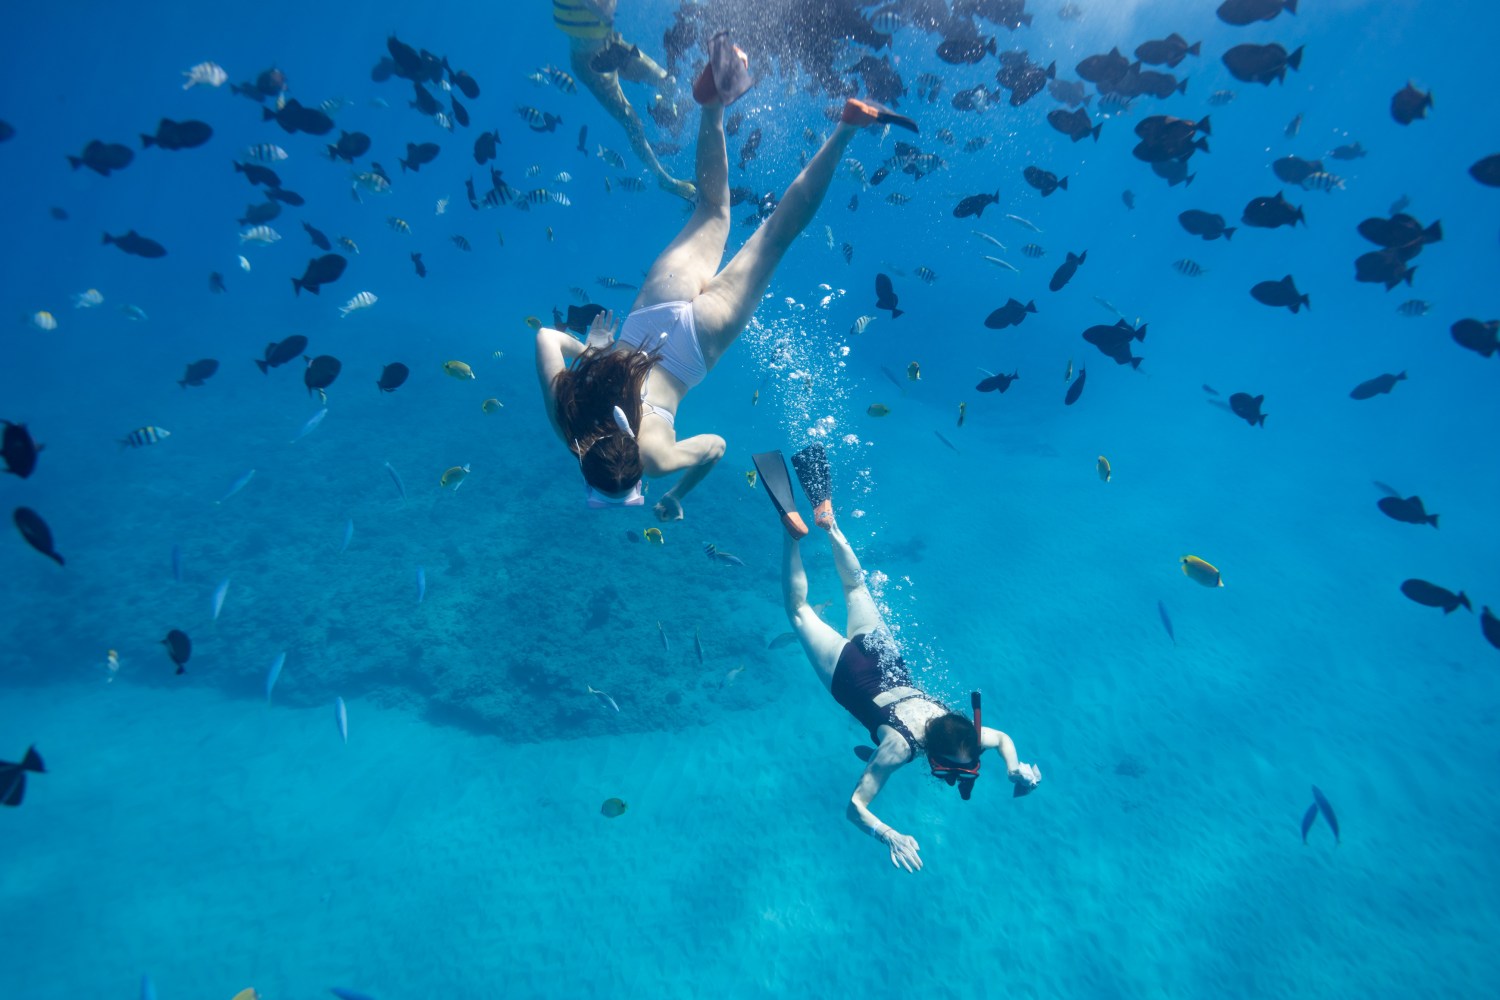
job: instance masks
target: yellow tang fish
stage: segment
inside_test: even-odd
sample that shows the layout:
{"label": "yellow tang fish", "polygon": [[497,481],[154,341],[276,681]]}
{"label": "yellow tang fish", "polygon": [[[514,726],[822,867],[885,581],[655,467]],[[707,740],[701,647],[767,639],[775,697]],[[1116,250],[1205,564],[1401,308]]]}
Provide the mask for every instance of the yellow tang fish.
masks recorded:
{"label": "yellow tang fish", "polygon": [[889,407],[880,403],[873,403],[867,409],[867,415],[874,417],[883,417],[889,414],[891,411]]}
{"label": "yellow tang fish", "polygon": [[655,544],[660,545],[664,544],[664,536],[660,529],[654,527],[644,529],[643,536],[646,541]]}
{"label": "yellow tang fish", "polygon": [[1098,474],[1101,481],[1107,483],[1111,481],[1112,469],[1108,460],[1104,455],[1098,456],[1096,465]]}
{"label": "yellow tang fish", "polygon": [[462,483],[470,472],[470,465],[451,467],[444,472],[440,480],[440,487],[445,488],[452,487],[455,492],[460,488]]}
{"label": "yellow tang fish", "polygon": [[493,413],[503,408],[503,404],[496,398],[490,398],[483,401],[482,406],[483,413]]}
{"label": "yellow tang fish", "polygon": [[450,360],[443,363],[443,367],[446,373],[455,378],[462,380],[475,379],[476,377],[469,365],[463,362]]}
{"label": "yellow tang fish", "polygon": [[1183,572],[1189,578],[1207,587],[1224,587],[1219,570],[1214,566],[1206,561],[1194,555],[1186,555],[1180,560]]}
{"label": "yellow tang fish", "polygon": [[533,315],[528,315],[525,319],[525,324],[535,331],[539,331],[543,327],[543,322],[537,317]]}
{"label": "yellow tang fish", "polygon": [[919,362],[913,361],[907,367],[907,376],[910,381],[916,381],[920,380],[921,374]]}
{"label": "yellow tang fish", "polygon": [[750,488],[754,488],[757,483],[757,473],[754,469],[749,471],[745,472],[745,476],[747,483]]}
{"label": "yellow tang fish", "polygon": [[231,1000],[259,1000],[259,995],[255,989],[250,988],[241,991],[234,996]]}

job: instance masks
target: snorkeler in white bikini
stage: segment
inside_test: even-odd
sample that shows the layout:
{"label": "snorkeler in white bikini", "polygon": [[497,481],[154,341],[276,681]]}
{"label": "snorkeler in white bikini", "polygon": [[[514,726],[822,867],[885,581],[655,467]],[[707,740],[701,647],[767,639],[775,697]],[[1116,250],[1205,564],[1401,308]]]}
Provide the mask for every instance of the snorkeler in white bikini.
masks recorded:
{"label": "snorkeler in white bikini", "polygon": [[720,33],[709,42],[709,61],[692,89],[702,109],[696,154],[697,206],[683,229],[655,261],[617,335],[612,314],[597,314],[583,341],[564,331],[543,327],[536,337],[536,367],[548,416],[561,440],[575,455],[587,486],[586,503],[592,508],[645,505],[645,479],[684,473],[653,507],[662,522],[683,518],[682,499],[705,478],[725,452],[725,440],[714,434],[678,438],[674,420],[684,398],[718,362],[749,322],[787,248],[812,219],[853,136],[864,126],[889,123],[917,131],[914,121],[867,102],[849,99],[831,136],[790,185],[773,213],[720,271],[731,222],[723,110],[753,84],[745,55]]}
{"label": "snorkeler in white bikini", "polygon": [[847,626],[843,635],[823,621],[807,603],[808,585],[800,554],[800,540],[810,532],[795,507],[785,461],[779,451],[754,455],[755,466],[787,532],[783,552],[783,596],[788,617],[825,689],[868,731],[876,747],[858,747],[855,752],[866,764],[845,814],[854,825],[887,846],[892,864],[910,872],[922,869],[917,840],[886,825],[870,810],[874,799],[894,772],[924,753],[932,775],[956,786],[963,800],[968,800],[980,771],[982,751],[993,748],[1003,758],[1014,796],[1028,795],[1042,781],[1039,767],[1019,761],[1012,739],[1002,731],[982,726],[979,692],[971,694],[972,720],[918,689],[897,650],[866,585],[861,564],[834,519],[831,497],[831,481],[823,445],[813,444],[794,455],[792,461],[803,490],[815,509],[814,522],[828,533],[847,608]]}

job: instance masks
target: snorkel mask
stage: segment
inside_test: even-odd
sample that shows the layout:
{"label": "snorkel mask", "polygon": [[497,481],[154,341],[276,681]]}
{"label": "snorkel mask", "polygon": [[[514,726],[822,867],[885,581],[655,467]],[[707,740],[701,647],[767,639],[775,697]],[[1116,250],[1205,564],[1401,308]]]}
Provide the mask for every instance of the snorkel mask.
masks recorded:
{"label": "snorkel mask", "polygon": [[[939,755],[929,755],[932,776],[945,780],[951,787],[956,784],[962,799],[966,801],[970,798],[974,784],[979,774],[981,760],[977,755],[973,762],[966,764],[960,763]],[[971,693],[971,702],[976,736],[980,738],[980,755],[982,753],[981,702],[980,692],[976,690]]]}
{"label": "snorkel mask", "polygon": [[[599,510],[623,507],[636,507],[645,505],[645,486],[643,480],[638,480],[621,496],[614,496],[598,491],[592,486],[588,486],[585,501],[586,506],[592,510]],[[636,436],[624,411],[618,405],[613,408],[613,418],[616,426],[634,441]],[[582,449],[579,443],[575,438],[573,451],[577,454],[581,470],[583,461]]]}

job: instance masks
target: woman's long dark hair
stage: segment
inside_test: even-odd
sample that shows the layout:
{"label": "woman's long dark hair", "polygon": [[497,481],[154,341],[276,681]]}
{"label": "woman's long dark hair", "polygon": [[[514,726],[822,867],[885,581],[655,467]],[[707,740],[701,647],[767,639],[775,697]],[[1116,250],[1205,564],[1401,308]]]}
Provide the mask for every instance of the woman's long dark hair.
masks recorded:
{"label": "woman's long dark hair", "polygon": [[587,484],[607,494],[621,494],[641,480],[643,469],[636,441],[617,427],[612,410],[618,405],[628,418],[632,431],[640,430],[642,389],[656,360],[653,354],[639,351],[588,349],[553,379],[557,421],[579,463]]}

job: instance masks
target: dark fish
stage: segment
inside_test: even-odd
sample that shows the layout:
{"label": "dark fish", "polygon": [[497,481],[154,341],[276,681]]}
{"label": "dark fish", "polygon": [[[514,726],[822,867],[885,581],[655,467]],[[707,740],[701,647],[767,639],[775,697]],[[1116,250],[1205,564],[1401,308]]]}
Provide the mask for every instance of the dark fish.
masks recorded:
{"label": "dark fish", "polygon": [[1085,384],[1086,374],[1086,368],[1080,367],[1077,378],[1071,383],[1066,391],[1064,401],[1065,405],[1073,405],[1080,398]]}
{"label": "dark fish", "polygon": [[1020,324],[1025,318],[1027,314],[1037,312],[1034,301],[1030,301],[1024,304],[1014,298],[1010,298],[1007,303],[991,312],[984,321],[984,327],[991,329],[1003,329]]}
{"label": "dark fish", "polygon": [[1133,72],[1128,83],[1123,80],[1117,86],[1119,93],[1134,96],[1145,94],[1164,99],[1176,93],[1185,95],[1187,84],[1186,78],[1179,80],[1169,73],[1153,71],[1143,71],[1136,67],[1132,67]]}
{"label": "dark fish", "polygon": [[1282,191],[1273,197],[1257,197],[1248,202],[1242,214],[1242,222],[1247,225],[1260,228],[1293,227],[1299,222],[1307,225],[1301,206],[1294,206],[1285,200]]}
{"label": "dark fish", "polygon": [[192,645],[191,640],[185,632],[173,628],[161,642],[167,649],[170,658],[176,666],[175,674],[180,675],[185,673],[185,664],[189,661],[192,651]]}
{"label": "dark fish", "polygon": [[1310,308],[1309,295],[1298,292],[1291,274],[1278,281],[1263,281],[1252,286],[1250,293],[1256,300],[1268,306],[1289,308],[1294,314],[1304,308]]}
{"label": "dark fish", "polygon": [[0,142],[7,142],[16,135],[14,127],[7,122],[0,120]]}
{"label": "dark fish", "polygon": [[1060,290],[1069,282],[1076,272],[1078,266],[1085,262],[1087,250],[1077,255],[1068,251],[1066,259],[1056,270],[1049,283],[1049,289],[1055,292]]}
{"label": "dark fish", "polygon": [[737,110],[725,120],[724,129],[726,136],[733,137],[737,135],[744,120],[743,112]]}
{"label": "dark fish", "polygon": [[124,145],[93,140],[88,143],[79,157],[67,156],[72,169],[76,170],[81,166],[85,166],[103,176],[107,176],[113,171],[122,169],[131,163],[135,154]]}
{"label": "dark fish", "polygon": [[1400,585],[1401,592],[1411,600],[1419,604],[1430,607],[1440,608],[1448,615],[1461,606],[1472,612],[1472,605],[1466,595],[1461,591],[1456,594],[1442,587],[1420,579],[1413,578],[1405,581]]}
{"label": "dark fish", "polygon": [[255,186],[263,185],[269,188],[280,188],[281,180],[274,170],[258,164],[235,161],[234,166],[235,171],[243,174],[248,182]]}
{"label": "dark fish", "polygon": [[393,392],[407,381],[410,373],[409,367],[401,363],[392,363],[385,366],[376,384],[379,390],[383,392]]}
{"label": "dark fish", "polygon": [[316,390],[326,389],[336,380],[341,370],[341,362],[335,357],[328,355],[322,355],[308,360],[304,373],[304,383],[308,390],[309,395]]}
{"label": "dark fish", "polygon": [[430,143],[419,144],[407,143],[407,158],[398,160],[404,174],[408,169],[414,172],[419,172],[422,165],[434,161],[440,152],[440,147],[435,143]]}
{"label": "dark fish", "polygon": [[1303,114],[1299,112],[1289,122],[1284,131],[1284,135],[1288,138],[1295,138],[1299,133],[1304,118]]}
{"label": "dark fish", "polygon": [[1292,155],[1286,155],[1272,162],[1273,171],[1279,179],[1286,183],[1300,187],[1307,178],[1316,173],[1324,172],[1324,166],[1321,160],[1308,160]]}
{"label": "dark fish", "polygon": [[1221,237],[1228,241],[1237,227],[1226,227],[1224,218],[1217,214],[1199,210],[1188,210],[1179,214],[1178,219],[1183,229],[1190,234],[1200,237],[1206,241],[1216,240]]}
{"label": "dark fish", "polygon": [[1289,55],[1281,44],[1272,43],[1268,45],[1243,44],[1233,47],[1224,54],[1223,62],[1235,78],[1245,82],[1260,83],[1267,86],[1274,80],[1283,82],[1288,69],[1299,70],[1303,52],[1301,45]]}
{"label": "dark fish", "polygon": [[318,294],[322,285],[336,281],[343,273],[347,265],[347,259],[340,254],[329,253],[309,261],[302,277],[292,279],[295,294],[299,294],[304,288],[313,294]]}
{"label": "dark fish", "polygon": [[419,82],[413,81],[413,100],[407,103],[410,107],[429,117],[439,114],[442,110],[440,103]]}
{"label": "dark fish", "polygon": [[876,277],[876,308],[889,310],[893,319],[897,318],[905,312],[898,308],[898,298],[895,292],[890,277],[883,273],[878,273]]}
{"label": "dark fish", "polygon": [[305,204],[305,198],[296,192],[276,187],[267,189],[265,193],[268,198],[295,207],[299,207]]}
{"label": "dark fish", "polygon": [[1198,151],[1209,152],[1209,147],[1204,136],[1211,135],[1211,120],[1208,116],[1196,121],[1161,115],[1156,115],[1144,119],[1135,126],[1135,133],[1141,140],[1132,151],[1136,158],[1149,163],[1154,163],[1166,160],[1185,160]]}
{"label": "dark fish", "polygon": [[1477,353],[1486,358],[1492,357],[1500,348],[1500,320],[1482,321],[1471,318],[1466,318],[1453,323],[1450,329],[1453,340],[1461,346]]}
{"label": "dark fish", "polygon": [[978,37],[945,39],[937,48],[936,53],[941,60],[952,65],[962,65],[975,64],[983,60],[985,55],[995,55],[997,50],[995,38],[982,39]]}
{"label": "dark fish", "polygon": [[262,120],[267,121],[273,120],[289,134],[301,132],[313,135],[324,135],[333,130],[334,126],[333,119],[317,108],[306,108],[295,99],[289,99],[282,107],[274,111],[266,106],[262,110]]}
{"label": "dark fish", "polygon": [[103,233],[102,244],[107,245],[114,245],[127,254],[152,259],[164,257],[168,251],[159,243],[146,237],[141,236],[132,229],[122,236],[115,237],[107,233]]}
{"label": "dark fish", "polygon": [[1163,602],[1158,600],[1158,610],[1161,621],[1167,633],[1175,646],[1175,634],[1171,620]]}
{"label": "dark fish", "polygon": [[934,429],[934,433],[941,442],[956,453],[959,453],[959,449],[948,439],[938,431]]}
{"label": "dark fish", "polygon": [[1135,55],[1143,63],[1150,65],[1166,65],[1174,68],[1188,55],[1198,56],[1201,51],[1201,42],[1189,45],[1183,37],[1174,32],[1165,39],[1147,41],[1136,48]]}
{"label": "dark fish", "polygon": [[1034,166],[1027,166],[1023,171],[1024,178],[1029,185],[1040,192],[1043,197],[1049,196],[1057,190],[1067,190],[1067,177],[1059,178],[1053,173]]}
{"label": "dark fish", "polygon": [[1132,191],[1127,189],[1122,192],[1122,200],[1128,210],[1133,210],[1135,206],[1134,203],[1135,197]]}
{"label": "dark fish", "polygon": [[1008,390],[1012,382],[1019,378],[1017,371],[1008,375],[998,374],[989,376],[981,380],[975,387],[977,392],[996,392],[1003,393]]}
{"label": "dark fish", "polygon": [[1060,102],[1070,107],[1086,107],[1093,97],[1086,93],[1086,89],[1083,83],[1079,81],[1051,80],[1046,87],[1050,95]]}
{"label": "dark fish", "polygon": [[52,206],[49,210],[50,216],[57,221],[68,221],[69,216],[65,209],[59,206]]}
{"label": "dark fish", "polygon": [[455,71],[449,70],[449,81],[467,98],[471,100],[477,99],[480,94],[480,88],[475,79],[466,71]]}
{"label": "dark fish", "polygon": [[419,252],[412,252],[411,257],[417,276],[425,278],[427,274],[427,270],[422,260],[422,254]]}
{"label": "dark fish", "polygon": [[950,104],[955,110],[966,111],[985,111],[994,99],[983,83],[970,88],[956,92],[950,100]]}
{"label": "dark fish", "polygon": [[211,272],[208,281],[209,289],[212,294],[224,294],[227,290],[223,275],[218,272]]}
{"label": "dark fish", "polygon": [[164,118],[159,121],[157,132],[153,135],[140,134],[143,149],[155,145],[165,150],[178,150],[194,148],[204,145],[212,136],[214,130],[206,123],[195,119],[179,122]]}
{"label": "dark fish", "polygon": [[1470,175],[1478,182],[1483,185],[1493,187],[1500,187],[1500,154],[1494,154],[1476,161],[1469,169]]}
{"label": "dark fish", "polygon": [[605,74],[614,73],[627,64],[640,59],[642,54],[637,46],[624,44],[617,40],[607,43],[593,55],[589,62],[589,67],[594,73]]}
{"label": "dark fish", "polygon": [[1406,266],[1410,255],[1399,249],[1387,249],[1364,254],[1355,260],[1356,280],[1365,283],[1382,283],[1388,292],[1403,281],[1410,285],[1414,276],[1416,268]]}
{"label": "dark fish", "polygon": [[[26,772],[46,773],[44,763],[34,746],[30,746],[20,763],[15,763],[0,761],[0,805],[15,807],[22,804],[26,788]],[[0,133],[0,141],[3,141],[3,133]]]}
{"label": "dark fish", "polygon": [[1421,92],[1409,81],[1404,88],[1393,95],[1390,108],[1392,117],[1400,124],[1407,125],[1418,119],[1426,118],[1427,110],[1433,105],[1431,92]]}
{"label": "dark fish", "polygon": [[893,107],[898,105],[901,97],[906,96],[907,90],[901,77],[887,57],[877,59],[870,56],[863,56],[855,65],[845,72],[860,75],[862,79],[866,96],[877,102]]}
{"label": "dark fish", "polygon": [[6,471],[21,478],[29,478],[35,469],[39,452],[45,447],[35,443],[26,425],[3,420],[4,425],[3,436],[0,440],[0,458],[6,462]]}
{"label": "dark fish", "polygon": [[1226,23],[1236,26],[1246,26],[1259,21],[1269,21],[1277,17],[1283,9],[1292,14],[1296,13],[1298,0],[1224,0],[1217,9],[1217,17]]}
{"label": "dark fish", "polygon": [[1351,398],[1357,400],[1369,399],[1379,394],[1390,393],[1398,381],[1406,380],[1407,376],[1404,371],[1398,374],[1384,374],[1359,384],[1350,393]]}
{"label": "dark fish", "polygon": [[1404,498],[1388,496],[1379,499],[1376,506],[1391,519],[1405,523],[1418,525],[1429,524],[1434,528],[1438,528],[1439,515],[1426,513],[1424,503],[1419,496]]}
{"label": "dark fish", "polygon": [[450,106],[452,113],[454,122],[462,127],[468,127],[470,123],[470,117],[466,108],[458,101],[456,97],[450,94]]}
{"label": "dark fish", "polygon": [[204,385],[205,381],[217,372],[220,363],[214,359],[203,359],[187,365],[183,379],[179,380],[179,386],[183,388],[190,386],[200,387]]}
{"label": "dark fish", "polygon": [[281,205],[271,199],[260,203],[248,205],[242,218],[238,220],[240,225],[260,225],[271,221],[278,217],[282,211]]}
{"label": "dark fish", "polygon": [[1151,170],[1157,175],[1168,181],[1169,186],[1175,186],[1179,184],[1190,185],[1196,175],[1188,173],[1187,160],[1166,160],[1151,163]]}
{"label": "dark fish", "polygon": [[965,197],[957,204],[953,211],[953,217],[962,218],[974,216],[981,217],[984,209],[990,205],[999,203],[998,191],[993,194],[976,194]]}
{"label": "dark fish", "polygon": [[[588,152],[586,147],[588,131],[588,125],[581,126],[578,139],[577,150],[581,153],[587,156]],[[497,143],[498,141],[498,131],[494,135]],[[478,148],[476,144],[476,157]]]}
{"label": "dark fish", "polygon": [[1147,331],[1146,324],[1136,329],[1122,319],[1111,325],[1096,325],[1089,328],[1082,335],[1084,340],[1098,348],[1102,353],[1120,365],[1128,364],[1138,369],[1143,359],[1132,355],[1130,345],[1133,340],[1143,342]]}
{"label": "dark fish", "polygon": [[852,195],[847,206],[848,210],[852,212],[858,210],[859,202],[857,193]]}
{"label": "dark fish", "polygon": [[1319,807],[1316,801],[1309,806],[1302,819],[1301,828],[1302,841],[1306,846],[1308,834],[1318,814]]}
{"label": "dark fish", "polygon": [[1131,63],[1116,47],[1106,54],[1089,56],[1079,63],[1076,69],[1077,75],[1082,79],[1095,84],[1104,92],[1112,88],[1114,84],[1128,72]]}
{"label": "dark fish", "polygon": [[309,236],[313,244],[319,249],[326,251],[331,251],[332,247],[330,242],[324,233],[307,223],[303,221],[302,225]]}
{"label": "dark fish", "polygon": [[1232,394],[1229,398],[1229,405],[1232,412],[1246,421],[1252,426],[1264,426],[1266,415],[1260,412],[1260,408],[1266,398],[1262,395],[1252,397],[1247,393],[1240,392]]}
{"label": "dark fish", "polygon": [[1483,636],[1495,648],[1500,649],[1500,620],[1493,614],[1488,606],[1483,606],[1480,621]]}
{"label": "dark fish", "polygon": [[1442,222],[1438,221],[1424,228],[1421,223],[1412,216],[1398,213],[1387,219],[1376,217],[1367,218],[1357,226],[1359,234],[1376,245],[1389,249],[1409,248],[1414,247],[1418,250],[1423,246],[1443,240]]}
{"label": "dark fish", "polygon": [[743,170],[747,162],[756,158],[759,146],[762,140],[762,130],[758,127],[754,127],[741,147],[738,164],[739,169]]}
{"label": "dark fish", "polygon": [[[1347,161],[1362,158],[1368,154],[1359,141],[1351,144],[1344,144],[1336,147],[1327,154],[1333,159]],[[1399,212],[1405,207],[1403,203],[1402,208],[1393,208],[1392,214]]]}
{"label": "dark fish", "polygon": [[1212,387],[1206,384],[1202,384],[1201,389],[1206,393],[1213,396],[1217,396],[1221,394]]}
{"label": "dark fish", "polygon": [[1054,109],[1047,114],[1047,121],[1057,131],[1068,136],[1075,143],[1091,135],[1096,143],[1102,130],[1102,123],[1098,125],[1093,124],[1085,108],[1079,108],[1075,110]]}
{"label": "dark fish", "polygon": [[480,134],[476,139],[473,148],[473,156],[476,163],[482,165],[496,158],[497,154],[497,147],[500,143],[498,129]]}
{"label": "dark fish", "polygon": [[341,160],[351,163],[357,158],[365,154],[371,146],[371,138],[363,132],[348,132],[342,131],[338,143],[327,145],[327,152],[330,159]]}
{"label": "dark fish", "polygon": [[[1334,833],[1337,843],[1341,843],[1339,827],[1336,815],[1327,799],[1317,786],[1311,786],[1316,805]],[[1292,6],[1288,9],[1294,9],[1295,0],[1286,0]]]}
{"label": "dark fish", "polygon": [[261,103],[268,99],[277,97],[286,90],[287,84],[285,73],[278,68],[273,67],[261,72],[253,83],[231,84],[230,89],[232,94],[243,96]]}
{"label": "dark fish", "polygon": [[870,181],[871,186],[877,186],[883,182],[889,175],[890,171],[887,167],[882,166],[875,171],[871,176]]}
{"label": "dark fish", "polygon": [[64,558],[55,551],[53,538],[49,527],[37,513],[26,507],[17,507],[13,514],[13,521],[24,539],[33,549],[57,562],[61,566],[65,564]]}
{"label": "dark fish", "polygon": [[281,341],[268,344],[265,350],[264,360],[257,359],[255,362],[264,375],[269,369],[281,366],[292,360],[302,356],[307,347],[308,341],[305,336],[294,334]]}

